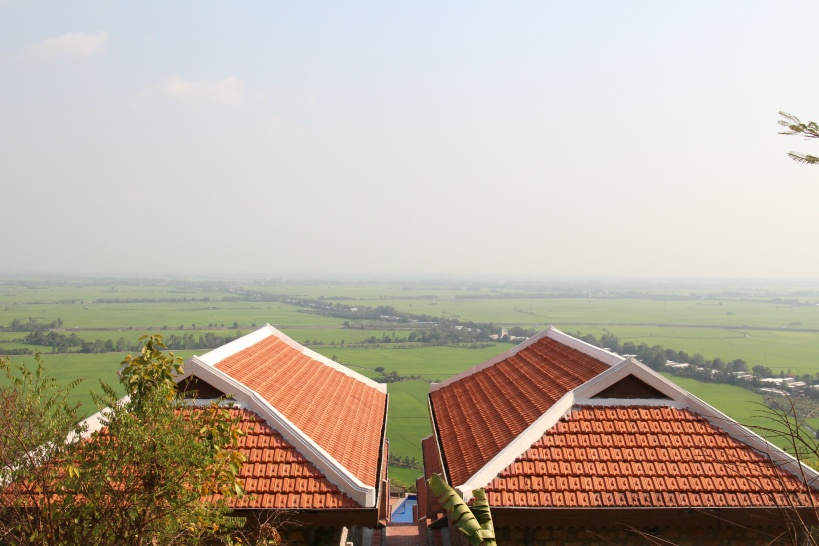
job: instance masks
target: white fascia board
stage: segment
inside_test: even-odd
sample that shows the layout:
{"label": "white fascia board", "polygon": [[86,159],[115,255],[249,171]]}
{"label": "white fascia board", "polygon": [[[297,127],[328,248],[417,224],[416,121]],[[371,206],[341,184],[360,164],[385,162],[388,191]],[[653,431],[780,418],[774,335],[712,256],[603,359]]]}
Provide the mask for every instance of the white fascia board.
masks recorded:
{"label": "white fascia board", "polygon": [[610,366],[614,366],[625,360],[618,355],[594,346],[568,335],[553,327],[549,327],[522,343],[505,352],[437,384],[431,384],[430,389],[433,392],[492,366],[513,356],[522,350],[536,343],[544,337],[548,337],[562,344],[577,350]]}
{"label": "white fascia board", "polygon": [[238,403],[255,412],[272,428],[278,432],[310,462],[320,470],[328,480],[335,484],[342,491],[364,508],[372,508],[376,506],[376,488],[366,485],[268,402],[265,398],[211,365],[194,356],[188,363],[185,370],[233,397]]}
{"label": "white fascia board", "polygon": [[268,323],[261,328],[229,343],[207,353],[198,358],[201,363],[214,367],[223,360],[254,345],[266,338],[272,336],[276,337],[295,350],[322,364],[342,373],[375,389],[385,394],[387,393],[387,384],[379,383],[358,373],[347,367],[303,346]]}
{"label": "white fascia board", "polygon": [[[102,421],[111,410],[111,408],[107,407],[81,421],[78,426],[84,430],[79,438],[85,439],[102,430],[105,426]],[[231,407],[241,409],[241,405],[229,400],[228,401],[217,399],[186,399],[185,404],[195,406],[208,406],[212,403],[217,403],[224,404],[229,403]],[[130,396],[126,395],[117,401],[118,406],[125,406],[130,400]],[[66,442],[70,443],[79,439],[73,432],[68,435]]]}
{"label": "white fascia board", "polygon": [[574,405],[574,393],[569,391],[494,457],[463,484],[454,487],[466,502],[473,498],[472,490],[484,487],[488,484],[505,469],[513,463],[519,456],[525,452],[564,416],[569,413]]}
{"label": "white fascia board", "polygon": [[[102,430],[105,426],[102,422],[103,419],[111,409],[107,407],[83,420],[79,423],[79,427],[84,428],[80,438],[85,439]],[[126,395],[117,401],[118,406],[125,406],[130,400],[130,396]],[[70,443],[78,439],[73,432],[68,435],[66,442]]]}
{"label": "white fascia board", "polygon": [[628,398],[626,399],[593,399],[575,400],[575,407],[588,406],[613,407],[644,406],[663,407],[668,407],[676,409],[685,409],[686,407],[684,403],[666,399],[644,399]]}
{"label": "white fascia board", "polygon": [[219,362],[239,352],[252,346],[273,334],[274,328],[268,324],[261,328],[206,353],[198,358],[200,362],[211,366],[215,366]]}

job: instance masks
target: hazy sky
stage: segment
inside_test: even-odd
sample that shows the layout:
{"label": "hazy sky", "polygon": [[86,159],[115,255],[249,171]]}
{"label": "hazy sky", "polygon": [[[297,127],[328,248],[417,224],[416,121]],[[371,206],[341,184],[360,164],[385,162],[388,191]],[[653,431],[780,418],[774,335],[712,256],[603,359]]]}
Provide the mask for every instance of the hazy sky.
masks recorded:
{"label": "hazy sky", "polygon": [[3,217],[0,272],[267,275],[302,273],[325,276],[337,274],[557,276],[786,277],[819,279],[819,167],[802,166],[785,157],[788,150],[819,154],[819,143],[778,135],[778,110],[819,121],[819,1],[557,2],[157,2],[0,0],[0,195]]}

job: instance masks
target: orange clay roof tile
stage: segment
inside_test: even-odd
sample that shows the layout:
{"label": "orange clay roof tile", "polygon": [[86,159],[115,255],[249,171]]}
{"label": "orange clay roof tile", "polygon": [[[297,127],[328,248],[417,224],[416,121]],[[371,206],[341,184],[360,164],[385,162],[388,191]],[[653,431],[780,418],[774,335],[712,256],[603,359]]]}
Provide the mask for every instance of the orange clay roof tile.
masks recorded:
{"label": "orange clay roof tile", "polygon": [[216,363],[215,367],[258,393],[366,485],[376,485],[378,463],[382,442],[382,430],[386,416],[386,394],[303,353],[276,336],[270,336]]}
{"label": "orange clay roof tile", "polygon": [[481,468],[566,393],[606,370],[609,366],[586,354],[547,337],[542,338],[502,361],[483,369],[430,393],[435,424],[438,430],[444,459],[452,483],[461,484]]}
{"label": "orange clay roof tile", "polygon": [[[616,506],[643,507],[770,507],[794,504],[811,504],[810,493],[819,503],[819,491],[810,491],[793,475],[779,468],[768,459],[709,423],[705,418],[687,409],[634,407],[620,408],[576,407],[487,486],[486,491],[493,506],[525,507]],[[583,435],[604,436],[604,432],[587,432],[587,424],[602,419],[619,419],[625,414],[638,429],[642,423],[653,422],[661,426],[669,440],[678,439],[681,447],[667,450],[638,448],[643,433],[620,432],[612,435],[625,446],[620,450],[599,448],[601,461],[611,456],[611,461],[592,464],[580,462],[581,450],[569,447]],[[692,448],[685,440],[703,436],[713,440],[706,448]],[[556,446],[546,463],[536,462],[542,458],[539,447],[550,443]]]}
{"label": "orange clay roof tile", "polygon": [[[230,409],[231,416],[240,419],[241,429],[246,431],[247,436],[241,437],[238,448],[248,459],[243,466],[240,473],[247,494],[243,498],[230,500],[232,508],[273,508],[310,509],[327,507],[360,508],[359,504],[342,492],[301,455],[277,432],[270,427],[254,412],[241,409]],[[259,447],[263,438],[268,438],[267,447]]]}

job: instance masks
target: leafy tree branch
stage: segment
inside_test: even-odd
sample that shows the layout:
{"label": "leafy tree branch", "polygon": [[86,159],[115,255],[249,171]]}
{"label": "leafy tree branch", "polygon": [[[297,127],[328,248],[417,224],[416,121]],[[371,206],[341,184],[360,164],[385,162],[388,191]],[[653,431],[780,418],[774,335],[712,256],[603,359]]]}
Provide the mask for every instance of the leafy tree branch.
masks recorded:
{"label": "leafy tree branch", "polygon": [[[777,123],[787,129],[778,134],[797,136],[801,136],[807,140],[819,138],[819,125],[815,122],[811,121],[804,123],[795,116],[782,111],[778,112],[783,118]],[[796,152],[789,152],[787,155],[797,162],[808,164],[815,164],[819,163],[819,157]]]}

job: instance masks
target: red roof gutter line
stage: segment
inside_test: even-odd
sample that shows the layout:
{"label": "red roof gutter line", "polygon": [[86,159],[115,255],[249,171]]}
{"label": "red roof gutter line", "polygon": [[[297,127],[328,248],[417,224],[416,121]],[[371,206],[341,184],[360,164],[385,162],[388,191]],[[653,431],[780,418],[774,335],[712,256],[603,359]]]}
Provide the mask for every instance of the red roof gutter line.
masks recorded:
{"label": "red roof gutter line", "polygon": [[[387,394],[385,398],[382,424],[380,438],[380,445],[379,456],[377,466],[375,490],[375,504],[377,508],[380,504],[380,497],[384,492],[380,486],[382,482],[383,466],[388,463],[385,461],[386,443],[387,445],[386,434],[388,419],[389,395]],[[385,493],[389,495],[389,490]]]}
{"label": "red roof gutter line", "polygon": [[428,410],[430,417],[432,432],[432,436],[434,437],[439,455],[441,459],[441,467],[444,473],[443,477],[446,482],[451,484],[451,478],[446,459],[440,440],[440,436],[437,424],[436,422],[434,408],[431,393],[428,393]]}

